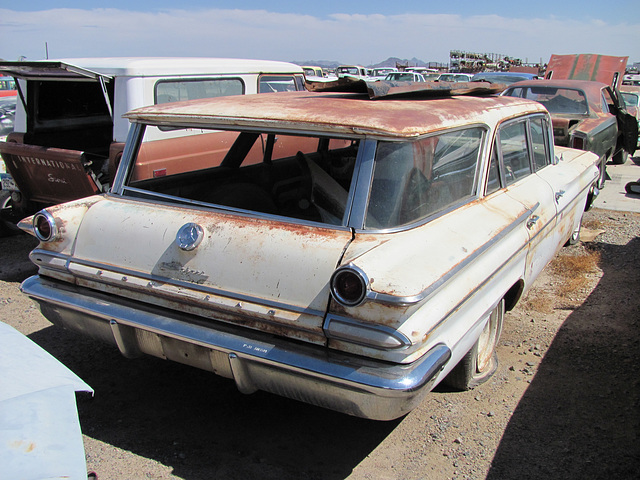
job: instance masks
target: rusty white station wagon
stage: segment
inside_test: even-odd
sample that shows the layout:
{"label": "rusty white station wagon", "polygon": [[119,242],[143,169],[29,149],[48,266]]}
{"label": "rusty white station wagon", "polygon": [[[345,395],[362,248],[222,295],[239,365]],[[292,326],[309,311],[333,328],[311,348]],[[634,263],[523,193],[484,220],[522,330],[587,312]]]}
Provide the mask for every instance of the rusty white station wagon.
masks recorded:
{"label": "rusty white station wagon", "polygon": [[[301,92],[225,97],[144,107],[126,114],[133,126],[111,192],[44,209],[19,224],[41,241],[30,257],[40,272],[23,283],[22,290],[40,304],[43,314],[55,324],[113,344],[128,358],[146,354],[195,366],[234,380],[242,393],[263,390],[367,419],[390,420],[410,412],[441,380],[458,389],[469,389],[491,377],[497,366],[496,352],[505,310],[511,310],[561,246],[578,239],[581,218],[592,199],[598,175],[595,154],[553,145],[551,119],[541,104],[518,98],[457,94],[442,87],[443,96],[424,84],[422,89],[395,87],[373,99],[362,93]],[[137,168],[145,164],[144,135],[149,125],[169,132],[179,129],[227,132],[226,141],[215,133],[198,135],[198,144],[184,144],[192,158],[187,167],[158,178]]]}

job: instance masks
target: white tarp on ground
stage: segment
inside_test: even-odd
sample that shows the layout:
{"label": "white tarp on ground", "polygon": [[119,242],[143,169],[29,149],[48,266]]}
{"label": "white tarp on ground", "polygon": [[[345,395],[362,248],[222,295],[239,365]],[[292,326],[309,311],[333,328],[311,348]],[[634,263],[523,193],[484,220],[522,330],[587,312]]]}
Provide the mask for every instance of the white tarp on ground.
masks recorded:
{"label": "white tarp on ground", "polygon": [[75,399],[75,391],[94,392],[89,386],[51,355],[12,327],[0,321],[0,465],[1,470],[0,477],[25,480],[45,479],[79,479],[86,480],[87,476],[84,448]]}

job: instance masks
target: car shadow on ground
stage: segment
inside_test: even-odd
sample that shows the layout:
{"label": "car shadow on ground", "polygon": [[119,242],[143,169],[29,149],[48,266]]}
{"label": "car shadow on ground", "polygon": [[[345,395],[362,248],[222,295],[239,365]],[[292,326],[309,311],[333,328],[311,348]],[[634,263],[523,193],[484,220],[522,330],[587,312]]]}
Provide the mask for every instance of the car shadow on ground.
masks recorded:
{"label": "car shadow on ground", "polygon": [[37,268],[29,259],[29,252],[35,248],[38,244],[38,240],[34,237],[18,230],[14,225],[8,226],[0,221],[0,280],[10,282],[21,281],[37,272]]}
{"label": "car shadow on ground", "polygon": [[262,392],[249,395],[240,394],[232,381],[198,369],[150,357],[129,360],[121,356],[117,349],[52,325],[28,336],[47,350],[93,388],[96,395],[78,394],[78,410],[83,434],[118,448],[172,467],[174,476],[191,480],[218,478],[306,479],[343,479],[394,430],[400,421],[378,422],[355,418]]}
{"label": "car shadow on ground", "polygon": [[[640,238],[635,238],[625,246],[596,243],[602,254],[606,268],[600,282],[581,306],[571,313],[562,325],[513,415],[502,438],[487,478],[491,480],[521,478],[522,464],[527,466],[528,478],[640,478],[640,445],[637,437],[640,430],[640,390],[638,373],[640,366]],[[606,293],[619,289],[626,301],[617,302]]]}

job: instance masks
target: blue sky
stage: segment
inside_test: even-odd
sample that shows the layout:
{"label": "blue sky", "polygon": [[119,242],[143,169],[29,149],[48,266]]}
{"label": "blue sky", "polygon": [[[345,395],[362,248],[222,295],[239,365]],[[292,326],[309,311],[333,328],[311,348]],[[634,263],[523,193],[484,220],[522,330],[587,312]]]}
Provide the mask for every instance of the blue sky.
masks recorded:
{"label": "blue sky", "polygon": [[306,2],[301,0],[249,1],[212,1],[198,0],[180,4],[174,0],[134,1],[33,1],[21,2],[0,0],[0,58],[15,60],[22,56],[31,60],[44,59],[47,51],[50,58],[102,56],[212,56],[268,59],[290,61],[327,60],[345,63],[374,64],[392,56],[442,62],[448,62],[449,49],[504,54],[531,62],[546,61],[552,53],[597,53],[630,57],[629,62],[640,62],[640,1],[544,0],[521,2],[502,0],[483,2],[465,0],[448,2],[371,0]]}

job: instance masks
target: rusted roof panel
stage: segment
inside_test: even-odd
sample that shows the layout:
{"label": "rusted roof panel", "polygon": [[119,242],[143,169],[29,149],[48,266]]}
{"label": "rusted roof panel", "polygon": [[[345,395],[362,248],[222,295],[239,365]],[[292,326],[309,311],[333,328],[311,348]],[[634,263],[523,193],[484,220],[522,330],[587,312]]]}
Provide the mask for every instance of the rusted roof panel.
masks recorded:
{"label": "rusted roof panel", "polygon": [[617,88],[621,83],[627,64],[628,56],[622,57],[592,54],[566,55],[556,55],[552,55],[548,64],[546,78],[598,81]]}
{"label": "rusted roof panel", "polygon": [[426,97],[445,97],[459,95],[489,95],[499,93],[507,87],[501,84],[489,84],[485,82],[404,82],[380,80],[376,81],[368,81],[346,77],[342,77],[335,80],[323,81],[306,81],[305,85],[308,91],[317,92],[368,93],[371,99],[379,99],[391,97],[419,98]]}
{"label": "rusted roof panel", "polygon": [[413,137],[450,127],[468,124],[493,123],[499,109],[499,118],[534,112],[547,112],[540,104],[524,99],[508,97],[471,97],[463,96],[423,99],[392,99],[381,101],[373,101],[363,94],[294,92],[282,92],[277,94],[248,95],[207,99],[150,106],[134,110],[124,115],[134,121],[159,125],[181,125],[187,127],[240,127],[266,130],[273,129],[336,135],[372,135],[382,137]]}

